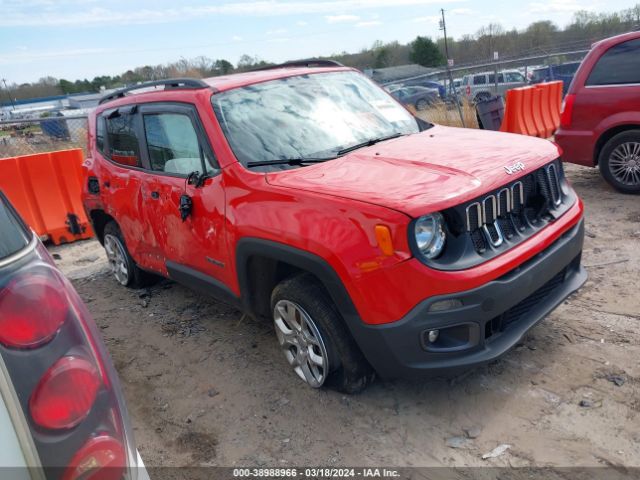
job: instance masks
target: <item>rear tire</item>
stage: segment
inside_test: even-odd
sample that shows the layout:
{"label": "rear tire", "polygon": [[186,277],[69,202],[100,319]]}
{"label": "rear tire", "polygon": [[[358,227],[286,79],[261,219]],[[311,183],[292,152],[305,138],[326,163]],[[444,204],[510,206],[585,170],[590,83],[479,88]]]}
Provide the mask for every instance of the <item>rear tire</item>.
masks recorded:
{"label": "rear tire", "polygon": [[375,373],[362,354],[333,303],[321,284],[310,274],[300,274],[285,280],[276,286],[272,293],[271,303],[275,327],[279,342],[289,363],[300,378],[314,388],[329,386],[339,391],[351,394],[361,392],[375,377]]}
{"label": "rear tire", "polygon": [[640,194],[640,130],[628,130],[620,133],[611,138],[604,146],[600,152],[598,164],[603,178],[618,191],[629,194]]}
{"label": "rear tire", "polygon": [[124,286],[135,289],[143,288],[156,282],[159,277],[143,270],[137,265],[129,253],[121,231],[116,222],[110,221],[104,228],[104,237],[103,242],[111,270],[117,282]]}

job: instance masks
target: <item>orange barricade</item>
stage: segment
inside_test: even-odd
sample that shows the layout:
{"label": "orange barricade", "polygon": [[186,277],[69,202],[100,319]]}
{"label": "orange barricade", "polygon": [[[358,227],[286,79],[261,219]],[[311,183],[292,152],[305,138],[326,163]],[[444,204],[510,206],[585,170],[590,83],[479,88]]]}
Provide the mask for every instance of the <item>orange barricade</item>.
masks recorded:
{"label": "orange barricade", "polygon": [[506,102],[503,122],[500,129],[502,131],[546,138],[550,137],[559,126],[560,118],[560,109],[562,94],[562,82],[550,82],[532,86],[513,89],[506,92]]}
{"label": "orange barricade", "polygon": [[30,227],[40,236],[48,236],[55,245],[92,237],[93,233],[81,203],[81,166],[83,159],[82,149],[67,150],[0,159],[0,187]]}

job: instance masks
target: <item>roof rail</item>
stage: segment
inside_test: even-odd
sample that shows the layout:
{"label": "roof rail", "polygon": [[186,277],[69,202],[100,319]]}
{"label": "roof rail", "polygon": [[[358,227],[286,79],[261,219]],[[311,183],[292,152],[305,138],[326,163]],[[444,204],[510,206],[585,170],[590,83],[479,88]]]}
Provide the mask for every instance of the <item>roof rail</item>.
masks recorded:
{"label": "roof rail", "polygon": [[283,68],[287,68],[304,67],[308,68],[331,67],[344,67],[344,65],[339,62],[333,60],[313,59],[302,60],[290,61],[275,65],[271,65],[250,70],[253,71],[259,71],[276,69]]}
{"label": "roof rail", "polygon": [[119,98],[123,98],[127,92],[158,86],[164,86],[165,90],[174,89],[195,89],[208,88],[211,86],[201,80],[190,78],[176,78],[174,79],[169,79],[146,82],[134,85],[130,87],[123,88],[102,97],[99,101],[99,105],[113,100]]}

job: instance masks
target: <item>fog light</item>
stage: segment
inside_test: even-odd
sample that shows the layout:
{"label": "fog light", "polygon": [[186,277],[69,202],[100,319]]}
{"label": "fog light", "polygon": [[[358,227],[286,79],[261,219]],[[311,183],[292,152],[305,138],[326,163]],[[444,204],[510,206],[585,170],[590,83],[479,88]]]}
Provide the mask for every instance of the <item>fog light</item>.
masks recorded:
{"label": "fog light", "polygon": [[437,340],[439,336],[439,330],[432,330],[428,332],[428,339],[430,343],[435,343]]}
{"label": "fog light", "polygon": [[445,299],[447,300],[442,300],[434,302],[429,308],[429,312],[440,312],[454,309],[462,307],[462,301],[458,299]]}

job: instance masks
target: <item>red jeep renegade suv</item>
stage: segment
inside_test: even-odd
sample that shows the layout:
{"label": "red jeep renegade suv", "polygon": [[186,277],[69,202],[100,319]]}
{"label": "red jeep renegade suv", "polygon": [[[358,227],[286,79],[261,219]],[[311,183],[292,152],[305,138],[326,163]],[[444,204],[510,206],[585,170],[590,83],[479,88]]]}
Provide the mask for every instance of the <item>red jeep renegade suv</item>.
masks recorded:
{"label": "red jeep renegade suv", "polygon": [[586,274],[580,263],[583,240],[583,205],[564,177],[557,146],[549,142],[526,136],[435,126],[414,118],[394,99],[360,73],[332,62],[291,62],[275,68],[202,80],[182,79],[152,82],[106,96],[89,120],[89,158],[85,161],[84,206],[105,249],[117,281],[126,286],[139,287],[152,272],[240,306],[254,317],[271,318],[285,358],[299,377],[314,388],[329,384],[347,393],[361,390],[375,375],[394,377],[456,370],[494,360],[515,345],[526,332],[585,282]]}

